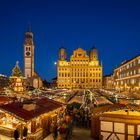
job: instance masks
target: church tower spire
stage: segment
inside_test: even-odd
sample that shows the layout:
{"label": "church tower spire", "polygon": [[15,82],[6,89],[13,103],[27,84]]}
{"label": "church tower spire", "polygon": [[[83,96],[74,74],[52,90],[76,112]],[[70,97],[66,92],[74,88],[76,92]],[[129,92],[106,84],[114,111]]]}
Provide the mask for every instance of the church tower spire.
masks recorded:
{"label": "church tower spire", "polygon": [[25,34],[24,49],[24,76],[27,78],[29,78],[33,76],[34,74],[34,48],[33,33],[31,31],[31,27],[29,23],[28,28],[28,29],[26,33]]}

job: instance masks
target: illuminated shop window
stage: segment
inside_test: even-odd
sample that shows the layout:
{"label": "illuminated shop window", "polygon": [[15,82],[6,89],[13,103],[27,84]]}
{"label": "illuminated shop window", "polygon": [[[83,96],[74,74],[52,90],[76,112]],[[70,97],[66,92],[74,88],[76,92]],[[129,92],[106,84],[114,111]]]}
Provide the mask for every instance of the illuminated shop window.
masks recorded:
{"label": "illuminated shop window", "polygon": [[131,84],[135,84],[135,80],[133,79],[131,79]]}

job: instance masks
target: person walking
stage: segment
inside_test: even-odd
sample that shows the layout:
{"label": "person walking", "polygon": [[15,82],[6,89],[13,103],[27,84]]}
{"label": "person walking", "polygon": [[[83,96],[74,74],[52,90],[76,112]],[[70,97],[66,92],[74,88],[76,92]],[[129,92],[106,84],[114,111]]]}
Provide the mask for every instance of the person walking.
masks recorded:
{"label": "person walking", "polygon": [[55,124],[53,130],[53,134],[54,140],[56,140],[56,139],[58,135],[58,128],[57,124]]}
{"label": "person walking", "polygon": [[70,134],[70,130],[68,126],[66,128],[66,135],[65,140],[69,140]]}
{"label": "person walking", "polygon": [[19,132],[17,128],[14,132],[14,136],[15,140],[18,140],[19,136]]}

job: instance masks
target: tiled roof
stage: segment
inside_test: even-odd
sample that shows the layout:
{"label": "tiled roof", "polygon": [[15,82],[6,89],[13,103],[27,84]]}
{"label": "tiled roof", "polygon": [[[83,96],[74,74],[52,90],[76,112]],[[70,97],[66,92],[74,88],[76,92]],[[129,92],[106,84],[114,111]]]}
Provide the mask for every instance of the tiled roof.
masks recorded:
{"label": "tiled roof", "polygon": [[134,59],[138,57],[140,57],[140,54],[139,54],[134,57],[128,60],[127,60],[123,63],[115,68],[116,69],[124,65]]}
{"label": "tiled roof", "polygon": [[9,98],[4,96],[0,96],[0,105],[3,104],[7,103],[11,101],[13,101]]}
{"label": "tiled roof", "polygon": [[27,104],[28,103],[15,102],[8,104],[0,106],[0,110],[1,108],[2,110],[7,112],[8,113],[9,113],[18,118],[21,120],[26,121],[33,119],[33,118],[45,113],[47,113],[56,109],[62,106],[62,104],[58,102],[51,100],[47,98],[41,98],[43,99],[38,99],[33,101],[33,102],[30,102],[33,103],[34,102],[35,103],[37,107],[36,109],[30,111],[23,109],[23,104]]}

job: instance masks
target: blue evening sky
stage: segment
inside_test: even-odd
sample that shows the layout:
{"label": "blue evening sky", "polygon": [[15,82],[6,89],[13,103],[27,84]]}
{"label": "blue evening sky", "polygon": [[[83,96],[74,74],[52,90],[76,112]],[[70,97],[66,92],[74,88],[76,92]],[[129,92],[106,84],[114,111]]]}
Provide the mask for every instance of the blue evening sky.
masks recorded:
{"label": "blue evening sky", "polygon": [[48,81],[56,76],[56,67],[54,63],[58,58],[58,50],[62,43],[66,49],[67,53],[68,60],[71,54],[72,55],[74,49],[77,49],[79,46],[87,50],[88,54],[90,49],[96,42],[96,47],[98,48],[100,61],[102,61],[104,74],[110,74],[116,66],[120,64],[123,61],[131,58],[135,56],[140,53],[140,0],[0,0],[0,73],[3,73],[9,76],[16,61],[19,60],[19,64],[23,72],[23,46],[25,33],[27,30],[28,23],[30,22],[31,24],[32,31],[34,35],[35,53],[35,68],[43,80],[45,77]]}

